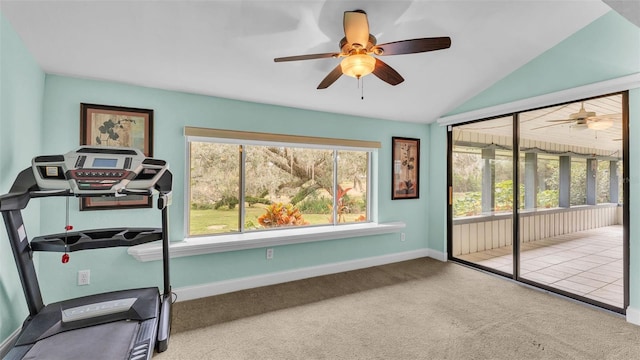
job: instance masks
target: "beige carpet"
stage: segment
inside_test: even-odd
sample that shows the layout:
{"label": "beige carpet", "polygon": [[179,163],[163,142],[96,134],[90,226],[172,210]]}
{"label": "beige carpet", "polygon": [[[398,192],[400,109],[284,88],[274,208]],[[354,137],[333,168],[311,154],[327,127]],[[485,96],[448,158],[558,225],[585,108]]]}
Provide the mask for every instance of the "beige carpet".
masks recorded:
{"label": "beige carpet", "polygon": [[214,297],[175,303],[173,330],[169,350],[153,357],[158,360],[183,359],[640,359],[640,327],[627,323],[622,317],[452,263],[444,263],[430,259],[418,259],[405,262],[222,295]]}

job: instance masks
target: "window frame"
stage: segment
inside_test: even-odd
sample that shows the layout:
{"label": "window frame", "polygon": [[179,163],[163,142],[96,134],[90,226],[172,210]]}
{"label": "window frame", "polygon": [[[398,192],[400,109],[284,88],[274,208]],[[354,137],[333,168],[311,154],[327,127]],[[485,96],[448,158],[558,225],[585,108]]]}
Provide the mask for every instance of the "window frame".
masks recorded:
{"label": "window frame", "polygon": [[[376,224],[377,218],[376,203],[377,193],[374,193],[375,186],[374,169],[377,165],[373,159],[377,159],[377,150],[382,146],[379,142],[358,140],[329,138],[263,133],[213,129],[185,127],[184,131],[185,139],[185,164],[190,164],[191,158],[191,142],[204,142],[237,145],[241,147],[248,146],[278,146],[311,149],[331,150],[333,154],[333,179],[334,195],[337,190],[338,164],[337,154],[341,151],[362,151],[367,153],[367,179],[366,190],[367,194],[366,209],[366,223]],[[333,223],[254,230],[246,231],[245,226],[245,211],[244,206],[239,206],[238,215],[240,219],[238,231],[219,233],[190,235],[191,189],[191,166],[187,166],[185,170],[184,235],[185,239],[195,238],[243,235],[254,233],[284,231],[292,229],[305,229],[317,227],[338,227],[355,224],[354,222],[344,223],[339,223],[337,216],[335,202],[333,206]],[[239,200],[241,205],[245,197],[245,169],[246,151],[241,151],[239,175]]]}

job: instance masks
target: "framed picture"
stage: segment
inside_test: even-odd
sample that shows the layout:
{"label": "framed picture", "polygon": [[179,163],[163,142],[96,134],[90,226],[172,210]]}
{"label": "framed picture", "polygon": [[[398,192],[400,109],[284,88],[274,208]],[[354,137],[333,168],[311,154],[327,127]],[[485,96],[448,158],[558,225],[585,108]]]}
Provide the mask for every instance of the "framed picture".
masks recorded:
{"label": "framed picture", "polygon": [[[80,130],[80,145],[120,147],[130,147],[139,149],[148,157],[153,156],[153,110],[103,105],[81,103]],[[140,196],[127,196],[120,198],[106,197],[80,198],[80,210],[103,210],[127,208],[152,208],[152,197]]]}
{"label": "framed picture", "polygon": [[392,200],[401,199],[415,199],[419,198],[419,166],[420,140],[416,139],[399,137],[392,137]]}

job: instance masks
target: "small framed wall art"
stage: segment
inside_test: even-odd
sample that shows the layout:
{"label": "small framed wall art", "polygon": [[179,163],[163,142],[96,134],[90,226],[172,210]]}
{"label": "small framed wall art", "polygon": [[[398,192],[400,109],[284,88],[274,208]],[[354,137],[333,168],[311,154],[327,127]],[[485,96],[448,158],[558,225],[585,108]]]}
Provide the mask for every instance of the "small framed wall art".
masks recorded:
{"label": "small framed wall art", "polygon": [[419,198],[419,169],[420,139],[407,138],[401,137],[392,137],[392,200],[403,199],[415,199]]}

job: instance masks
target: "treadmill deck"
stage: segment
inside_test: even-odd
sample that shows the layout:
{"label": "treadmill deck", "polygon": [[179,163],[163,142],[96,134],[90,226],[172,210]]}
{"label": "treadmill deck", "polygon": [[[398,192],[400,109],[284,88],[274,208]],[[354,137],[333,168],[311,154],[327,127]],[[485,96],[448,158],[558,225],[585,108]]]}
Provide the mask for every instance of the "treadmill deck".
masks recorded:
{"label": "treadmill deck", "polygon": [[[13,349],[7,355],[7,359],[49,359],[53,358],[76,359],[150,359],[156,342],[155,336],[157,332],[160,309],[160,296],[158,288],[140,288],[92,295],[49,304],[33,318],[26,322]],[[81,314],[62,321],[66,313],[75,312]]]}

